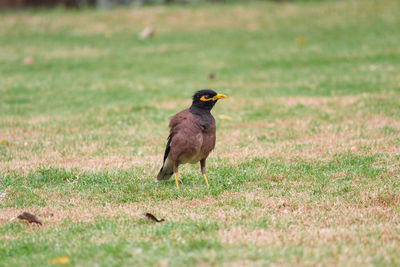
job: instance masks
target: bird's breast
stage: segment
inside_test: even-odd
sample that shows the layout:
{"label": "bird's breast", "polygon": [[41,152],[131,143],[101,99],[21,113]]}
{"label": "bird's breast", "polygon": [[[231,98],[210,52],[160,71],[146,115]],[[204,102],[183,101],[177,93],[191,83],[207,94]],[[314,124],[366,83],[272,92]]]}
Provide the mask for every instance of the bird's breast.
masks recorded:
{"label": "bird's breast", "polygon": [[196,136],[196,138],[199,144],[202,144],[203,142],[203,134],[202,133],[198,133]]}

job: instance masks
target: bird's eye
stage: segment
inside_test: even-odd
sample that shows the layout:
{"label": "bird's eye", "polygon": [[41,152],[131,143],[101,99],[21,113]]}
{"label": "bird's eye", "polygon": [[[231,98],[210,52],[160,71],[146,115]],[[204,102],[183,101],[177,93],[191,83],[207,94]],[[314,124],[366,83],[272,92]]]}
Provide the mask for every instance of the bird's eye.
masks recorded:
{"label": "bird's eye", "polygon": [[209,96],[211,95],[206,94],[208,95],[202,95],[200,99],[202,101],[209,101],[213,99],[213,98]]}

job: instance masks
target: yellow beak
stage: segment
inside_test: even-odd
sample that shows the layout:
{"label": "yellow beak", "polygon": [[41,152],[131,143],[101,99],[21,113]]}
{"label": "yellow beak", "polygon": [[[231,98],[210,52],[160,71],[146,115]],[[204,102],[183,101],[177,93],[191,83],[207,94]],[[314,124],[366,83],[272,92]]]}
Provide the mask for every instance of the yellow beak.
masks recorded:
{"label": "yellow beak", "polygon": [[218,94],[212,98],[214,99],[212,100],[218,100],[219,99],[226,98],[226,95],[222,94]]}

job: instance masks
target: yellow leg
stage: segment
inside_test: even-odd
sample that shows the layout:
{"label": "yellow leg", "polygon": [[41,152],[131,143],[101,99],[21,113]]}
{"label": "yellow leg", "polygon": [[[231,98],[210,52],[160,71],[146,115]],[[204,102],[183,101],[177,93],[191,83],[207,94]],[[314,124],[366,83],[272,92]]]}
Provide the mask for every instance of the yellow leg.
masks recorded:
{"label": "yellow leg", "polygon": [[205,174],[203,174],[204,179],[206,183],[207,187],[209,187],[209,185]]}
{"label": "yellow leg", "polygon": [[178,176],[178,174],[176,173],[174,173],[176,186],[179,190]]}

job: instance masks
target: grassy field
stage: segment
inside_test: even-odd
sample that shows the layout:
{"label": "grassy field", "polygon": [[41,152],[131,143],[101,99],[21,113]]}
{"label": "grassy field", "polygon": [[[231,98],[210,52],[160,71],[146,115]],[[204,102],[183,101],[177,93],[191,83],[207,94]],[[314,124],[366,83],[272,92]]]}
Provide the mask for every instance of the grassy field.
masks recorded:
{"label": "grassy field", "polygon": [[[43,266],[51,259],[66,255],[75,266],[167,266],[196,265],[202,266],[285,265],[400,265],[400,2],[389,0],[362,0],[282,3],[262,2],[144,7],[137,9],[102,11],[69,11],[61,10],[7,11],[0,14],[0,266]],[[198,164],[181,167],[181,190],[176,190],[173,180],[156,184],[154,178],[161,165],[170,116],[190,105],[192,93],[201,88],[212,88],[229,96],[217,104],[213,111],[217,121],[217,147],[208,160],[208,176],[211,187],[206,189]],[[43,222],[43,227],[10,220],[23,211],[35,213]],[[139,40],[137,34],[149,24],[158,29],[153,39]],[[148,211],[167,221],[157,224],[139,216]],[[209,73],[214,73],[217,78],[210,80]]]}

